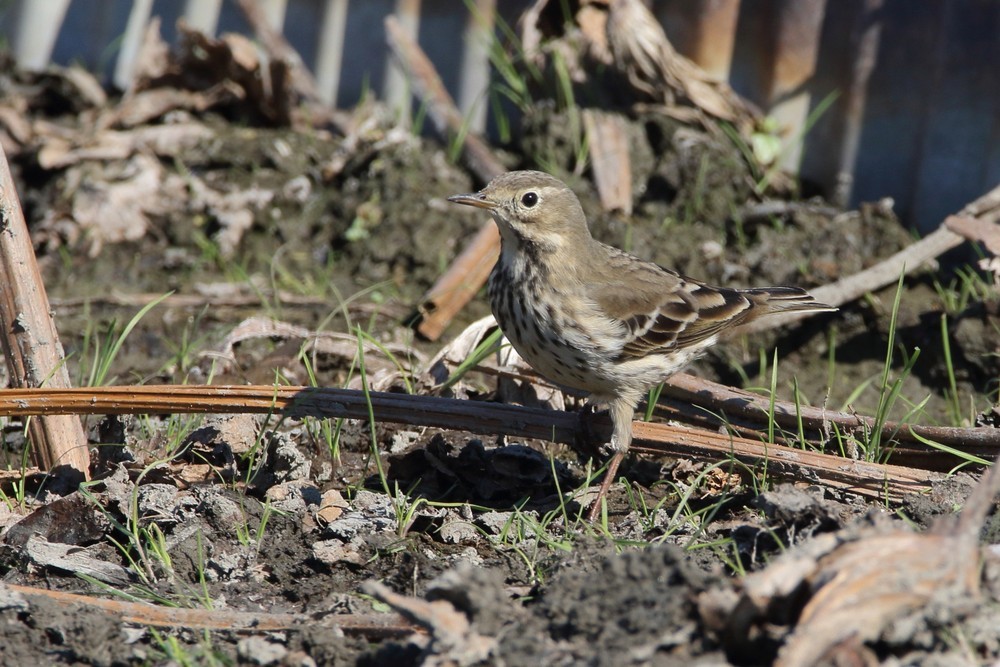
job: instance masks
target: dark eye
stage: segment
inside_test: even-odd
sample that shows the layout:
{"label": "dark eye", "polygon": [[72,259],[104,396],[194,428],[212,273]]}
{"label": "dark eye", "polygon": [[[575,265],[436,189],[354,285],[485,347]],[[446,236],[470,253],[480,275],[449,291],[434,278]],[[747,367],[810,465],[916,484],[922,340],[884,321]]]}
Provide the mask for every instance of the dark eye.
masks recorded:
{"label": "dark eye", "polygon": [[521,203],[526,207],[530,208],[534,206],[538,201],[538,195],[534,192],[528,192],[523,195],[521,199]]}

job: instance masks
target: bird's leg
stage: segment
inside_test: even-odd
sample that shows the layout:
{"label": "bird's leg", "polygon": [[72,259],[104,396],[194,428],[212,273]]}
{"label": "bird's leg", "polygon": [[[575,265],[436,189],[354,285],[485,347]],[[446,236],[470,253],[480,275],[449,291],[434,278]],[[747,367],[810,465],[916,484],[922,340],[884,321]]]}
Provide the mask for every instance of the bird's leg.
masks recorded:
{"label": "bird's leg", "polygon": [[603,501],[607,494],[614,480],[621,462],[626,454],[626,450],[620,450],[615,452],[609,462],[607,471],[598,492],[597,496],[591,505],[587,515],[587,520],[591,523],[595,523],[600,514]]}
{"label": "bird's leg", "polygon": [[595,522],[600,513],[602,504],[608,492],[611,485],[615,480],[619,467],[627,452],[632,439],[632,420],[637,399],[627,396],[621,396],[608,403],[614,427],[610,444],[613,454],[609,462],[607,471],[596,498],[591,506],[587,516],[588,521]]}

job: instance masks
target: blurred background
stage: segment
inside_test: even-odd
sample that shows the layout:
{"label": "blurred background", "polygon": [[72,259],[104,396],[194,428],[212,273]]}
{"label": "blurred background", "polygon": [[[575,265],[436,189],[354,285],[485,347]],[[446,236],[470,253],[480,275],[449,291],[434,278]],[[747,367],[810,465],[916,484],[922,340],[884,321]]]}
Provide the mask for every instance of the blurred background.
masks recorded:
{"label": "blurred background", "polygon": [[[819,193],[841,207],[891,197],[903,223],[925,232],[1000,180],[1000,4],[994,0],[783,0],[707,0],[700,2],[657,0],[648,4],[676,49],[761,108],[771,120],[782,143],[781,166],[801,176],[804,194]],[[419,42],[475,131],[497,132],[491,120],[490,85],[498,76],[489,56],[492,41],[517,32],[519,19],[525,11],[547,3],[522,0],[260,0],[256,3],[272,27],[282,32],[315,76],[319,97],[339,108],[351,108],[368,92],[393,105],[404,117],[412,104],[405,79],[393,68],[382,21],[392,13]],[[164,39],[174,42],[178,19],[207,34],[253,33],[235,1],[225,0],[19,0],[0,3],[0,31],[21,68],[42,69],[49,63],[82,65],[105,81],[126,87],[143,31],[151,17],[160,16]],[[568,16],[583,2],[559,1]]]}

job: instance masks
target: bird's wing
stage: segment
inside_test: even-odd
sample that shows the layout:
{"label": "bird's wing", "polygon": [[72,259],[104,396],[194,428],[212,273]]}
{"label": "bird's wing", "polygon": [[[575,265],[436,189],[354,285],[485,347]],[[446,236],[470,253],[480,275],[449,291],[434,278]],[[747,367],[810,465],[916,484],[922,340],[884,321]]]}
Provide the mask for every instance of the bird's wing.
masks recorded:
{"label": "bird's wing", "polygon": [[627,336],[620,353],[621,358],[638,358],[697,346],[729,327],[741,323],[755,304],[738,290],[711,287],[650,263],[637,264],[633,261],[622,274],[622,279],[607,282],[594,290],[596,306],[611,318],[622,323]]}

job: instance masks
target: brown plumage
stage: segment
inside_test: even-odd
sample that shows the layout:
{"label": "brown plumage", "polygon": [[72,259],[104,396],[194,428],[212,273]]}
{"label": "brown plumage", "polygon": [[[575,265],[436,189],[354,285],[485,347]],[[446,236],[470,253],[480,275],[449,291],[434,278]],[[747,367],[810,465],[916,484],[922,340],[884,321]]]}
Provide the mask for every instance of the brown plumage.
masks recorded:
{"label": "brown plumage", "polygon": [[771,313],[834,310],[797,287],[735,289],[710,286],[597,241],[591,236],[584,212],[575,194],[558,179],[538,171],[518,171],[499,176],[479,193],[452,196],[448,200],[489,210],[500,230],[503,249],[488,281],[491,308],[502,330],[517,352],[542,375],[558,384],[589,393],[592,399],[608,404],[614,427],[610,445],[614,455],[591,515],[595,514],[631,441],[634,410],[646,392],[694,359],[729,330]]}

